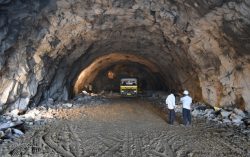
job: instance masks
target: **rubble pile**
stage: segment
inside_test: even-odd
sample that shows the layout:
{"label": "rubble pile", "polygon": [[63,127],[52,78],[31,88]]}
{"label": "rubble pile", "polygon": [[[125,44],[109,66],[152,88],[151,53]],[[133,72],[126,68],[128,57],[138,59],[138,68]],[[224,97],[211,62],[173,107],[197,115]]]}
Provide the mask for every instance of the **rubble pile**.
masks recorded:
{"label": "rubble pile", "polygon": [[[237,108],[229,108],[231,107],[225,108],[221,108],[209,106],[199,102],[197,102],[192,104],[192,117],[203,119],[205,119],[211,122],[215,122],[215,123],[227,126],[234,126],[240,128],[243,132],[248,133],[250,133],[250,114]],[[164,93],[162,94],[156,94],[149,97],[147,99],[152,102],[155,106],[160,108],[166,111],[167,107],[165,103],[166,95],[168,94]],[[182,106],[179,101],[180,99],[177,95],[176,100],[176,107],[175,111],[178,113],[182,113]]]}
{"label": "rubble pile", "polygon": [[213,108],[202,105],[202,106],[195,104],[193,104],[192,116],[195,117],[202,117],[207,119],[208,120],[216,122],[222,124],[229,125],[233,125],[238,126],[242,128],[250,129],[250,117],[249,113],[243,111],[237,108],[231,109],[226,109],[214,107]]}
{"label": "rubble pile", "polygon": [[41,106],[42,107],[34,108],[29,110],[24,113],[21,112],[21,110],[16,109],[12,111],[0,116],[0,143],[1,143],[5,140],[12,140],[23,135],[27,129],[28,130],[31,126],[36,125],[43,125],[51,121],[56,113],[56,110],[49,108],[48,111],[45,107]]}
{"label": "rubble pile", "polygon": [[104,98],[96,95],[83,95],[76,97],[73,101],[69,102],[54,102],[53,99],[49,99],[45,103],[41,104],[41,106],[30,109],[25,112],[21,111],[23,110],[15,109],[13,110],[0,116],[0,144],[4,141],[12,140],[23,135],[30,127],[34,126],[38,126],[47,124],[47,123],[60,118],[59,111],[61,110],[80,107],[85,106],[90,106],[104,104],[105,101],[108,101]]}

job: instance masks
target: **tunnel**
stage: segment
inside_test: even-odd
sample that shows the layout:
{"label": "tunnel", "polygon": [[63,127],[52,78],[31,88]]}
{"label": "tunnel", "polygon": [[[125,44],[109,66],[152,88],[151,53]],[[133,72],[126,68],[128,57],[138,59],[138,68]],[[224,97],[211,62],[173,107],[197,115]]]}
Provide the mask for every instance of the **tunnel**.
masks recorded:
{"label": "tunnel", "polygon": [[222,107],[227,106],[237,107],[250,112],[250,55],[249,51],[250,23],[250,2],[246,0],[239,1],[205,0],[178,1],[172,0],[95,0],[91,1],[43,0],[15,1],[0,1],[0,44],[0,111],[3,112],[17,108],[25,110],[29,107],[36,106],[49,99],[56,101],[67,101],[83,91],[87,85],[92,84],[94,92],[108,91],[119,92],[119,80],[124,77],[138,77],[142,91],[168,91],[173,90],[180,94],[187,89],[195,101],[200,101],[212,106]]}
{"label": "tunnel", "polygon": [[[144,82],[148,87],[143,90],[144,93],[148,90],[163,90],[167,91],[171,90],[180,91],[186,88],[190,87],[189,91],[193,91],[194,95],[196,99],[200,99],[200,95],[201,90],[199,86],[199,82],[198,78],[196,74],[192,75],[191,73],[192,67],[188,63],[184,63],[184,60],[189,63],[188,59],[183,58],[181,65],[177,65],[180,63],[174,63],[171,55],[165,55],[163,50],[152,43],[146,48],[138,48],[136,44],[127,40],[130,40],[123,38],[123,41],[116,41],[107,46],[109,46],[105,51],[101,49],[105,47],[103,44],[107,45],[107,42],[101,41],[105,43],[97,43],[98,46],[92,46],[96,49],[91,50],[78,59],[74,64],[69,75],[72,81],[68,83],[70,88],[74,85],[73,93],[69,93],[71,97],[81,92],[86,85],[91,84],[101,89],[95,89],[99,92],[107,86],[106,90],[118,92],[119,84],[120,79],[124,77],[137,77],[140,83]],[[108,72],[113,72],[117,73],[117,78],[113,79],[107,79]],[[143,31],[142,34],[146,35],[144,28],[140,28],[136,30],[136,32]],[[156,57],[152,56],[159,51],[164,54]],[[176,71],[182,71],[184,74],[180,74]],[[95,84],[98,80],[101,85]],[[116,52],[120,50],[127,50],[125,51]],[[167,60],[169,63],[164,65]],[[173,70],[178,67],[180,69]],[[124,43],[121,46],[120,42]],[[180,75],[184,78],[180,78],[179,74]],[[192,82],[192,85],[187,85]],[[129,37],[130,39],[136,37]],[[142,41],[145,42],[151,42],[149,41]],[[176,60],[182,60],[177,58]],[[115,86],[113,87],[108,87],[109,86]],[[106,41],[113,40],[110,39]]]}
{"label": "tunnel", "polygon": [[160,76],[161,75],[159,69],[155,65],[141,57],[141,58],[132,55],[119,53],[112,53],[109,55],[103,56],[99,58],[94,61],[86,68],[80,73],[75,82],[74,89],[74,94],[78,94],[89,84],[93,85],[93,92],[110,91],[119,92],[120,82],[121,78],[137,78],[139,82],[138,81],[141,91],[152,90],[167,90],[163,88],[166,86],[164,82]]}

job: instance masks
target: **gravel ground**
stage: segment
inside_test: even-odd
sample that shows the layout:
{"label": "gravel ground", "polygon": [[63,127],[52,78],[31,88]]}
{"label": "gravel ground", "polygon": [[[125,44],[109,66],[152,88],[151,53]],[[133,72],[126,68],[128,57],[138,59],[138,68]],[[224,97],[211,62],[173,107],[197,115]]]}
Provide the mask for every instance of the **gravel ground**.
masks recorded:
{"label": "gravel ground", "polygon": [[0,145],[0,156],[6,157],[13,156],[18,156],[27,157],[31,156],[38,157],[58,157],[62,156],[69,157],[91,157],[89,156],[118,157],[120,156],[125,157],[131,156],[148,157],[172,157],[176,156],[181,157],[221,157],[250,157],[250,141],[249,136],[245,135],[233,128],[223,127],[201,120],[194,119],[192,125],[188,127],[182,126],[180,115],[177,119],[177,122],[173,125],[168,125],[166,121],[167,114],[162,111],[160,111],[152,106],[148,101],[136,99],[125,99],[115,99],[107,104],[96,106],[86,106],[77,108],[61,110],[57,113],[58,120],[44,126],[35,127],[20,138]]}

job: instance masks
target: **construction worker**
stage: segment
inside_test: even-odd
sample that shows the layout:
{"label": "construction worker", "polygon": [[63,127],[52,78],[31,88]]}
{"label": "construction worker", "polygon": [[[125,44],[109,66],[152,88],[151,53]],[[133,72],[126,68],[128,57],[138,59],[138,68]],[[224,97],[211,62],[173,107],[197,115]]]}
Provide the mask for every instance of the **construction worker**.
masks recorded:
{"label": "construction worker", "polygon": [[186,90],[185,89],[183,93],[184,95],[180,100],[183,106],[182,105],[183,109],[182,111],[184,124],[186,126],[191,124],[191,112],[190,114],[191,107],[192,99],[189,95],[189,92]]}
{"label": "construction worker", "polygon": [[168,107],[169,113],[169,118],[168,121],[169,119],[169,124],[173,125],[173,124],[175,120],[175,97],[173,93],[172,92],[167,96],[166,101],[166,103]]}

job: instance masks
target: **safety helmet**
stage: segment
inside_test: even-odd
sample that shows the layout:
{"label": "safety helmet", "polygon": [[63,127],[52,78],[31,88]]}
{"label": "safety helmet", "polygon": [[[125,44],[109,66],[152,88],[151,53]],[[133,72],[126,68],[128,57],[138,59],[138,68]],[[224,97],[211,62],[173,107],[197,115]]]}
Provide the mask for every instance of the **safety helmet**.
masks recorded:
{"label": "safety helmet", "polygon": [[184,90],[183,94],[188,95],[190,93],[186,90]]}

